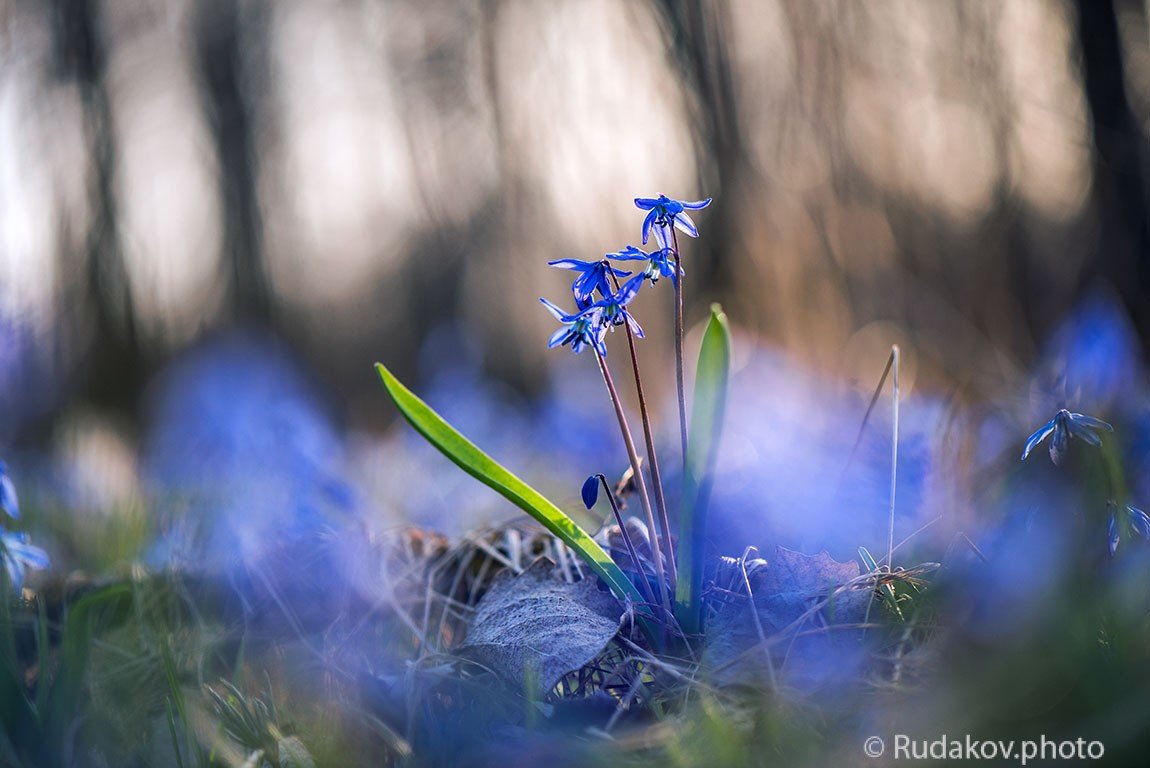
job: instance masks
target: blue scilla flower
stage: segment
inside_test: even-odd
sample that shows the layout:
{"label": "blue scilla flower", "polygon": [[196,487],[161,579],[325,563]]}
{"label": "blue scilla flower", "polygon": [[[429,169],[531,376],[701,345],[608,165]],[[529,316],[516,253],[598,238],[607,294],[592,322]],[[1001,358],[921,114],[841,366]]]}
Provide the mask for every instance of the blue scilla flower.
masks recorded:
{"label": "blue scilla flower", "polygon": [[1132,534],[1150,542],[1150,515],[1138,508],[1128,505],[1120,508],[1111,501],[1108,506],[1111,510],[1108,523],[1108,538],[1110,555],[1113,556],[1125,531],[1129,530]]}
{"label": "blue scilla flower", "polygon": [[592,305],[590,309],[598,309],[601,313],[602,323],[604,328],[627,324],[638,338],[643,338],[644,334],[642,329],[628,310],[627,305],[634,299],[646,278],[644,274],[640,274],[625,282],[618,291]]}
{"label": "blue scilla flower", "polygon": [[630,276],[630,272],[613,268],[605,260],[601,260],[592,262],[573,259],[563,259],[547,262],[550,266],[574,270],[579,273],[572,285],[572,290],[578,309],[584,309],[594,301],[594,295],[597,290],[602,297],[609,296],[612,292],[610,276],[621,277]]}
{"label": "blue scilla flower", "polygon": [[588,346],[595,348],[601,355],[607,355],[604,340],[607,325],[603,318],[603,309],[596,304],[569,315],[547,299],[540,299],[544,306],[564,325],[553,334],[548,343],[549,348],[570,344],[573,352],[578,353]]}
{"label": "blue scilla flower", "polygon": [[17,494],[13,483],[7,473],[7,468],[5,463],[0,460],[0,511],[7,514],[11,519],[19,519],[20,514]]}
{"label": "blue scilla flower", "polygon": [[[675,284],[678,278],[675,267],[674,250],[668,247],[660,248],[652,252],[647,252],[629,244],[626,248],[616,252],[607,254],[607,258],[623,261],[646,261],[647,265],[643,273],[643,277],[649,278],[653,286],[660,277],[670,277]],[[684,274],[680,266],[678,274]]]}
{"label": "blue scilla flower", "polygon": [[27,543],[26,534],[14,532],[0,531],[0,558],[4,561],[9,583],[13,589],[18,592],[23,588],[26,569],[44,569],[48,567],[50,561],[46,553],[40,548]]}
{"label": "blue scilla flower", "polygon": [[691,237],[698,237],[698,231],[685,209],[698,210],[706,207],[712,202],[711,198],[694,202],[674,200],[660,194],[659,198],[637,198],[633,201],[637,207],[648,212],[643,224],[642,243],[647,245],[652,227],[655,227],[656,237],[662,247],[669,247],[672,226]]}
{"label": "blue scilla flower", "polygon": [[1049,451],[1052,462],[1057,466],[1066,451],[1071,437],[1077,437],[1094,446],[1101,446],[1101,439],[1093,430],[1113,431],[1113,427],[1108,423],[1094,417],[1078,413],[1072,413],[1062,408],[1052,419],[1037,430],[1028,438],[1021,457],[1024,461],[1031,451],[1048,436],[1052,435]]}

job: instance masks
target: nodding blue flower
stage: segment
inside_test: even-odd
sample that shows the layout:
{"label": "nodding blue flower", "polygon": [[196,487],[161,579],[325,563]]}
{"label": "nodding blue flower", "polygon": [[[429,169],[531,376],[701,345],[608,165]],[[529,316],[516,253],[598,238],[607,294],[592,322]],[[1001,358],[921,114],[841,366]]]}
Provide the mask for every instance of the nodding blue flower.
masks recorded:
{"label": "nodding blue flower", "polygon": [[1150,541],[1150,515],[1138,508],[1127,506],[1128,521],[1133,532],[1145,540]]}
{"label": "nodding blue flower", "polygon": [[589,306],[594,300],[594,295],[597,290],[602,297],[608,296],[613,292],[609,274],[619,277],[629,276],[631,272],[612,268],[606,260],[601,260],[592,262],[573,259],[563,259],[549,262],[550,266],[574,270],[579,273],[572,285],[572,290],[578,308],[582,310]]}
{"label": "nodding blue flower", "polygon": [[586,508],[590,510],[595,506],[598,496],[600,484],[600,479],[598,474],[593,474],[586,479],[581,488],[581,494],[582,500]]}
{"label": "nodding blue flower", "polygon": [[1053,435],[1049,447],[1050,458],[1055,465],[1059,464],[1068,447],[1070,438],[1077,437],[1094,446],[1101,446],[1101,439],[1093,430],[1104,430],[1112,432],[1113,428],[1110,424],[1094,417],[1078,413],[1072,413],[1062,408],[1052,419],[1037,430],[1028,438],[1021,457],[1024,461],[1031,451],[1047,437]]}
{"label": "nodding blue flower", "polygon": [[677,284],[678,274],[685,274],[680,266],[677,275],[675,267],[675,251],[669,247],[664,247],[649,253],[629,244],[627,247],[617,252],[606,254],[607,258],[623,261],[646,261],[647,265],[643,273],[643,277],[649,278],[653,286],[660,277],[670,277],[673,283]]}
{"label": "nodding blue flower", "polygon": [[20,514],[17,494],[13,483],[7,473],[7,467],[5,463],[0,460],[0,510],[7,514],[9,517],[15,520],[20,518]]}
{"label": "nodding blue flower", "polygon": [[601,312],[602,322],[605,328],[621,325],[625,322],[638,338],[644,338],[644,333],[642,329],[626,307],[634,299],[646,278],[644,274],[639,274],[622,285],[618,291],[592,305],[590,309],[597,309]]}
{"label": "nodding blue flower", "polygon": [[50,563],[48,556],[42,549],[27,543],[26,534],[4,531],[0,531],[0,557],[3,561],[7,571],[9,583],[14,591],[19,592],[23,587],[26,570],[31,569],[46,569]]}
{"label": "nodding blue flower", "polygon": [[1120,509],[1112,500],[1107,506],[1111,509],[1108,524],[1108,535],[1109,551],[1112,557],[1118,546],[1121,537],[1126,530],[1145,540],[1150,541],[1150,515],[1138,508],[1126,505]]}
{"label": "nodding blue flower", "polygon": [[560,329],[553,334],[548,343],[549,348],[570,344],[573,352],[578,353],[588,346],[595,348],[602,355],[606,356],[606,347],[604,341],[607,326],[603,318],[603,309],[597,305],[592,305],[573,314],[566,313],[556,305],[544,298],[539,299],[544,305],[563,325]]}
{"label": "nodding blue flower", "polygon": [[673,200],[661,194],[658,198],[637,198],[633,201],[639,209],[649,211],[643,223],[642,236],[643,245],[647,244],[652,227],[655,227],[656,237],[662,247],[669,247],[671,242],[671,231],[672,226],[691,237],[698,237],[698,231],[689,215],[685,213],[685,209],[698,210],[706,207],[712,202],[711,198],[694,202],[688,201]]}

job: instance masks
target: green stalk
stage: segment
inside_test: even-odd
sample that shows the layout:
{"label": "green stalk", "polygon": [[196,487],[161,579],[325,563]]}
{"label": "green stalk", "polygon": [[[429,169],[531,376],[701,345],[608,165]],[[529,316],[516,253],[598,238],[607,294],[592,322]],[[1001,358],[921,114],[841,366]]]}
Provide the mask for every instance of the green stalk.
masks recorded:
{"label": "green stalk", "polygon": [[701,599],[708,506],[726,405],[731,355],[730,333],[726,317],[719,306],[715,303],[702,341],[697,366],[681,506],[681,536],[678,549],[679,565],[675,612],[676,619],[686,634],[698,634],[702,631],[701,612]]}

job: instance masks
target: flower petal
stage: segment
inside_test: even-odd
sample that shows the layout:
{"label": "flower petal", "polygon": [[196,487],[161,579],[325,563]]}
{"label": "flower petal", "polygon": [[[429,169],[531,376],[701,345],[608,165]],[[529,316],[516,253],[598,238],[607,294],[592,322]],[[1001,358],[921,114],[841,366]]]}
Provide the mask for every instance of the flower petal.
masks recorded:
{"label": "flower petal", "polygon": [[549,261],[548,265],[560,268],[569,269],[573,269],[581,271],[587,271],[588,267],[593,266],[596,262],[590,262],[574,259],[560,259],[553,261]]}
{"label": "flower petal", "polygon": [[687,209],[697,210],[705,208],[712,202],[712,198],[708,198],[698,201],[679,201],[682,206]]}
{"label": "flower petal", "polygon": [[554,348],[565,343],[571,329],[565,326],[557,330],[550,338],[548,342],[548,348]]}
{"label": "flower petal", "polygon": [[559,320],[562,322],[571,322],[574,318],[574,317],[565,313],[557,306],[555,304],[544,298],[540,298],[541,303]]}
{"label": "flower petal", "polygon": [[635,198],[634,203],[636,207],[642,210],[650,210],[659,204],[659,200],[654,198]]}
{"label": "flower petal", "polygon": [[625,312],[625,319],[635,336],[640,339],[645,338],[643,330],[630,312]]}
{"label": "flower petal", "polygon": [[642,230],[642,244],[647,245],[649,238],[650,230],[657,218],[656,212],[652,209],[647,215],[644,220]]}
{"label": "flower petal", "polygon": [[17,494],[13,483],[9,477],[0,468],[0,508],[5,512],[13,519],[20,519],[20,513]]}
{"label": "flower petal", "polygon": [[1077,420],[1070,418],[1067,423],[1070,434],[1094,446],[1101,446],[1101,440],[1099,436],[1091,429]]}
{"label": "flower petal", "polygon": [[8,572],[8,580],[13,590],[18,593],[22,590],[24,577],[24,570],[22,564],[17,560],[6,553],[0,553],[0,559],[3,559]]}
{"label": "flower petal", "polygon": [[1113,432],[1114,428],[1111,424],[1091,416],[1077,413],[1070,413],[1070,422],[1094,429],[1101,429],[1106,431]]}
{"label": "flower petal", "polygon": [[6,546],[10,555],[21,561],[24,566],[40,570],[48,568],[50,564],[50,559],[44,550],[36,546],[30,544],[22,543],[11,544],[6,542]]}
{"label": "flower petal", "polygon": [[1138,535],[1147,540],[1150,540],[1150,517],[1145,512],[1138,508],[1128,506],[1127,509],[1130,515],[1130,523],[1132,528]]}
{"label": "flower petal", "polygon": [[674,216],[674,226],[689,236],[694,238],[698,238],[698,231],[690,217],[685,213],[679,213]]}
{"label": "flower petal", "polygon": [[642,286],[645,276],[641,274],[629,279],[612,298],[612,302],[625,307],[635,298]]}
{"label": "flower petal", "polygon": [[1055,421],[1052,419],[1033,433],[1028,439],[1022,453],[1021,460],[1025,460],[1033,449],[1047,437],[1055,429]]}
{"label": "flower petal", "polygon": [[[605,254],[606,258],[623,261],[632,260],[646,260],[650,258],[648,253],[632,245],[628,245],[623,249],[619,251]],[[625,273],[619,274],[619,270],[614,270],[619,277],[630,273]]]}
{"label": "flower petal", "polygon": [[1120,536],[1115,515],[1112,513],[1109,517],[1107,532],[1108,537],[1109,555],[1113,557],[1119,544]]}

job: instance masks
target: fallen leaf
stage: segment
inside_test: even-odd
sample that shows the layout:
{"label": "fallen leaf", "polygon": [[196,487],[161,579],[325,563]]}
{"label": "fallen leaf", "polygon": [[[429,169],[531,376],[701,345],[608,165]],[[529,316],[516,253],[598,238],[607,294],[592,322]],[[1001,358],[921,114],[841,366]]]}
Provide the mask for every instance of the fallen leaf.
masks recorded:
{"label": "fallen leaf", "polygon": [[559,580],[554,575],[554,564],[542,557],[516,577],[505,571],[479,603],[461,652],[494,670],[515,686],[523,686],[530,680],[539,695],[545,695],[568,673],[586,665],[600,654],[619,629],[623,612],[621,605],[609,592],[599,590],[595,578],[571,583]]}

